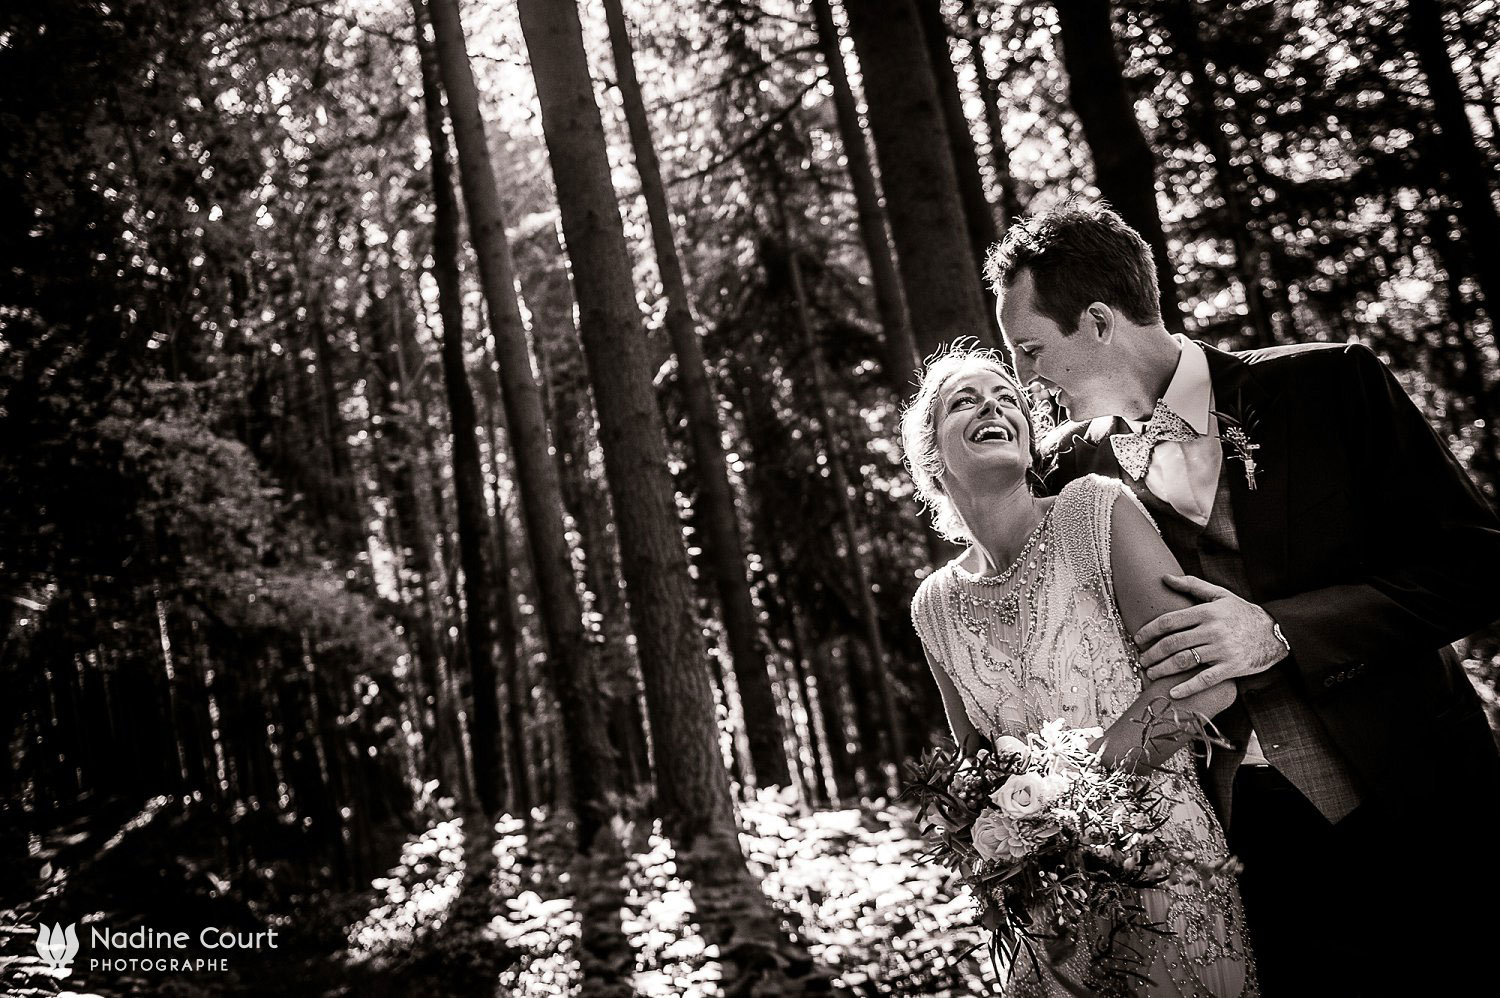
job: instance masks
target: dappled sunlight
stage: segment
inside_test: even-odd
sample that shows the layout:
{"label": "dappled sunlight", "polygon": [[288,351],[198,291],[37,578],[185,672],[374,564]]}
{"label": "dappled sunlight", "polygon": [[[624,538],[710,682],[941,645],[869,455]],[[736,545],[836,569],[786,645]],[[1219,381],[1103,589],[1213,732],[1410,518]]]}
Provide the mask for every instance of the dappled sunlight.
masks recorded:
{"label": "dappled sunlight", "polygon": [[980,988],[981,961],[962,957],[977,941],[973,905],[966,897],[955,897],[948,870],[922,859],[925,848],[908,810],[879,801],[857,808],[799,813],[796,807],[769,791],[741,807],[743,848],[772,903],[787,915],[816,960],[838,974],[838,984],[872,993],[898,993],[906,989],[901,982],[920,967],[924,994],[968,994]]}
{"label": "dappled sunlight", "polygon": [[551,840],[544,835],[529,839],[519,819],[505,819],[497,827],[498,838],[493,848],[497,863],[494,885],[500,904],[490,927],[520,958],[499,976],[497,995],[569,996],[578,994],[582,976],[577,952],[582,926],[569,888],[570,876],[557,868],[556,859],[547,848]]}
{"label": "dappled sunlight", "polygon": [[406,951],[426,933],[441,928],[446,915],[460,891],[465,868],[463,822],[456,818],[438,823],[404,846],[399,864],[386,877],[374,879],[371,886],[384,893],[384,903],[378,905],[363,919],[350,928],[348,934],[351,954],[355,962]]}
{"label": "dappled sunlight", "polygon": [[700,936],[691,882],[679,877],[675,849],[656,824],[648,842],[647,851],[631,856],[627,863],[626,909],[622,913],[622,926],[636,953],[636,970],[633,980],[637,993],[646,998],[677,996],[700,998],[723,995],[718,947],[709,944]]}
{"label": "dappled sunlight", "polygon": [[581,980],[580,963],[575,955],[582,928],[571,898],[544,898],[534,890],[525,890],[515,897],[506,900],[507,916],[497,918],[494,924],[502,938],[522,955],[517,965],[500,975],[500,994],[513,994],[557,996],[577,995]]}
{"label": "dappled sunlight", "polygon": [[[796,805],[772,789],[741,806],[741,845],[767,899],[782,916],[787,933],[835,976],[835,985],[864,995],[908,992],[920,967],[923,994],[968,994],[981,989],[984,969],[978,958],[963,958],[974,942],[971,902],[953,896],[946,870],[921,858],[925,847],[905,809],[880,802],[855,808],[800,813]],[[528,834],[518,820],[505,818],[496,827],[493,918],[486,931],[517,958],[498,974],[497,995],[572,996],[584,991],[583,951],[590,928],[583,919],[581,898],[599,893],[570,871],[565,829],[546,818]],[[722,920],[722,912],[704,909],[692,881],[682,875],[676,850],[658,825],[625,856],[618,883],[623,890],[619,926],[630,948],[620,977],[640,998],[724,998],[727,978],[725,957],[705,928]],[[441,886],[415,887],[413,880],[439,880],[423,859],[445,855],[438,843],[453,823],[443,823],[408,845],[401,867],[382,882],[387,900],[350,934],[364,941],[378,936],[375,923],[383,924],[387,946],[397,938],[397,925],[410,937],[442,924]]]}

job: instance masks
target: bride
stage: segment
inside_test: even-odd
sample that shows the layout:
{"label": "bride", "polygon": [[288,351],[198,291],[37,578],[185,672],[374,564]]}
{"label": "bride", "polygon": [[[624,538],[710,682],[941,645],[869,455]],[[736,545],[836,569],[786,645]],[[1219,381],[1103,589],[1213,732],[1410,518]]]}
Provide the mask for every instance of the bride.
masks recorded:
{"label": "bride", "polygon": [[[1190,604],[1160,581],[1181,570],[1134,494],[1118,481],[1095,476],[1075,480],[1054,497],[1039,496],[1038,457],[1027,397],[998,354],[988,349],[956,348],[928,364],[920,389],[903,415],[903,444],[919,495],[931,510],[936,531],[968,549],[924,580],[912,603],[912,617],[937,682],[954,737],[961,747],[1007,735],[1022,737],[1058,717],[1071,727],[1102,726],[1106,733],[1097,745],[1106,764],[1149,770],[1173,805],[1169,832],[1186,847],[1224,853],[1225,839],[1193,775],[1189,723],[1143,743],[1144,728],[1182,676],[1144,685],[1131,635],[1158,615]],[[1133,995],[1228,998],[1257,994],[1238,892],[1221,879],[1208,886],[1159,888],[1142,891],[1144,909],[1171,934],[1141,931],[1113,945],[1129,955]],[[1109,926],[1102,925],[1061,961],[1059,976],[1044,968],[1042,980],[1028,961],[1016,961],[1011,993],[1027,995],[1071,994],[1066,978],[1099,988],[1088,953],[1103,946]],[[1232,703],[1236,691],[1229,681],[1174,705],[1188,714],[1214,715]]]}

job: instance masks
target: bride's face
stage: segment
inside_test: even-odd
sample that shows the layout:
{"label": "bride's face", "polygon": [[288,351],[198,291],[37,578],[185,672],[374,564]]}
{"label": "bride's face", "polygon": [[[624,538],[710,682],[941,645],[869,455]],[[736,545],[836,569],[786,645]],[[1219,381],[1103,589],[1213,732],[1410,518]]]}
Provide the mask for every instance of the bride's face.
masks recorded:
{"label": "bride's face", "polygon": [[1031,459],[1030,425],[1023,406],[1028,401],[1013,381],[986,364],[972,364],[958,371],[940,391],[936,411],[938,449],[944,468],[943,481],[964,491],[973,491],[1023,479]]}

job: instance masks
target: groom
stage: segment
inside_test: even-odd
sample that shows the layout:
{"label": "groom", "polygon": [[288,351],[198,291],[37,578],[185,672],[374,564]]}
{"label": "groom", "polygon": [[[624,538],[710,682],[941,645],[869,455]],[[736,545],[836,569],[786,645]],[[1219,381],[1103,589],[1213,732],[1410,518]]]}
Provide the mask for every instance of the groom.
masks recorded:
{"label": "groom", "polygon": [[1419,986],[1429,993],[1467,993],[1490,973],[1498,859],[1491,844],[1500,826],[1500,761],[1480,702],[1448,644],[1500,618],[1500,521],[1377,356],[1360,344],[1307,344],[1231,354],[1171,333],[1163,326],[1152,254],[1140,236],[1107,207],[1074,201],[1015,224],[990,254],[986,275],[999,298],[999,320],[1023,380],[1053,395],[1071,419],[1046,439],[1053,491],[1086,472],[1121,478],[1142,498],[1187,575],[1165,580],[1197,605],[1161,616],[1135,635],[1149,677],[1184,674],[1173,695],[1187,695],[1228,677],[1238,680],[1239,700],[1215,720],[1236,750],[1215,752],[1200,775],[1245,871],[1240,883],[1265,994],[1389,994]]}

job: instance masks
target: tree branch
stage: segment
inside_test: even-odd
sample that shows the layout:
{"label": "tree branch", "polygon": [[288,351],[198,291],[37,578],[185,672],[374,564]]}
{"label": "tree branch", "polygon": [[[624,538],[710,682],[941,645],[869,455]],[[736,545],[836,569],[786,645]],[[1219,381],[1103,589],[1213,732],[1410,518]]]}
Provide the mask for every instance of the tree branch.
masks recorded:
{"label": "tree branch", "polygon": [[803,97],[816,86],[817,78],[812,82],[805,85],[793,100],[763,121],[760,126],[730,149],[723,155],[699,170],[674,178],[669,182],[669,186],[676,186],[709,175],[735,159],[742,153],[762,140],[778,125],[787,119],[800,105]]}

